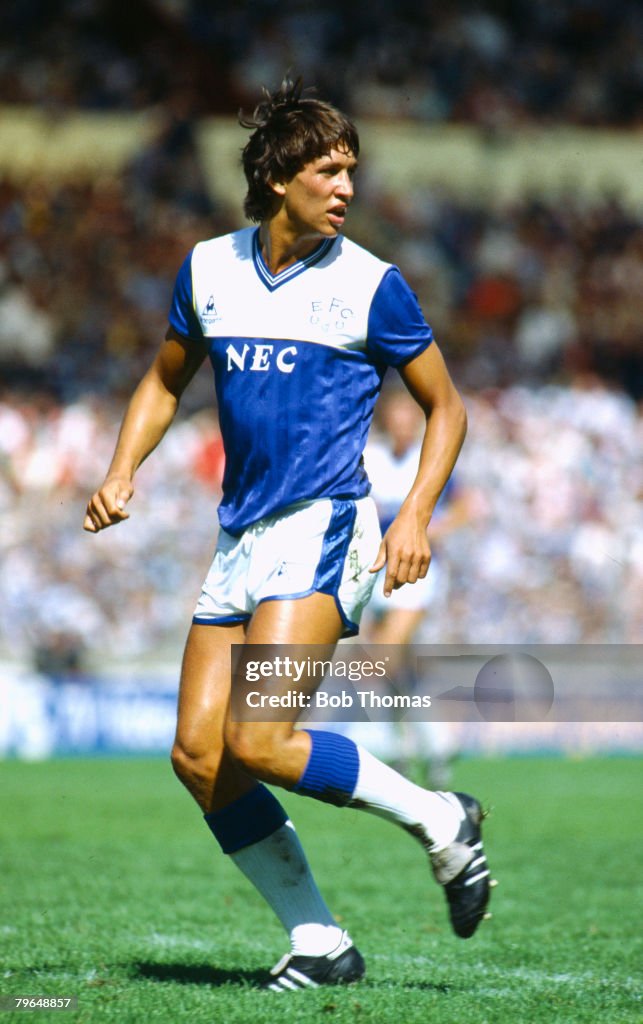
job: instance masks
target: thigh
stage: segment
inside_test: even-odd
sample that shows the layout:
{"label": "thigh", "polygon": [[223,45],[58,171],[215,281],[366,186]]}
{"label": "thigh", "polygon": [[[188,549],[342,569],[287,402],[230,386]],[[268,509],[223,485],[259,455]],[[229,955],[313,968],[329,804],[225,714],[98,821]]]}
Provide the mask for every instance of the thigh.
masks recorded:
{"label": "thigh", "polygon": [[[242,660],[238,667],[240,679],[244,678],[243,662],[257,657],[252,645],[289,645],[288,655],[299,660],[325,660],[332,658],[336,644],[345,627],[333,596],[314,593],[306,597],[294,600],[268,600],[259,606],[249,625]],[[310,753],[310,737],[306,731],[295,729],[297,710],[279,713],[279,720],[260,721],[241,720],[229,710],[226,725],[226,737],[229,744],[246,763],[252,763],[255,774],[266,782],[290,788],[299,780],[306,766]],[[272,694],[293,689],[304,694],[314,692],[322,681],[320,676],[309,673],[290,681],[286,678],[263,682]],[[262,649],[261,660],[271,655]],[[255,688],[262,690],[259,682]]]}
{"label": "thigh", "polygon": [[185,747],[218,745],[221,740],[223,724],[229,703],[231,682],[231,648],[233,644],[312,644],[327,645],[330,656],[343,630],[343,623],[334,598],[325,594],[314,593],[302,599],[266,600],[259,605],[248,627],[241,625],[224,626],[193,624],[188,637],[183,662],[179,695],[177,736]]}
{"label": "thigh", "polygon": [[[343,621],[334,598],[328,594],[314,593],[306,597],[294,600],[272,600],[263,602],[256,611],[248,629],[243,655],[245,660],[256,658],[256,652],[252,652],[252,645],[287,645],[290,657],[302,664],[320,663],[331,659],[344,627]],[[284,678],[271,683],[270,693],[277,693],[293,689],[305,694],[313,693],[322,682],[322,676],[311,671],[300,674],[298,670],[295,681]],[[257,728],[257,735],[263,731],[290,735],[296,714],[294,709],[287,722],[266,724],[265,729]]]}
{"label": "thigh", "polygon": [[245,631],[242,625],[224,627],[193,624],[189,634],[184,655],[179,693],[175,746],[188,761],[200,766],[196,779],[189,788],[205,812],[227,805],[257,784],[230,757],[225,748],[224,731],[230,698],[232,644],[243,644]]}
{"label": "thigh", "polygon": [[246,644],[329,644],[333,649],[343,632],[343,622],[334,597],[327,594],[315,592],[305,597],[294,599],[266,599],[258,606],[247,629],[245,640]]}
{"label": "thigh", "polygon": [[238,625],[225,627],[221,626],[192,624],[187,641],[183,661],[178,703],[177,741],[184,751],[194,757],[202,756],[208,751],[221,751],[223,739],[223,725],[229,701],[231,681],[231,644],[243,644],[245,636],[244,626]]}

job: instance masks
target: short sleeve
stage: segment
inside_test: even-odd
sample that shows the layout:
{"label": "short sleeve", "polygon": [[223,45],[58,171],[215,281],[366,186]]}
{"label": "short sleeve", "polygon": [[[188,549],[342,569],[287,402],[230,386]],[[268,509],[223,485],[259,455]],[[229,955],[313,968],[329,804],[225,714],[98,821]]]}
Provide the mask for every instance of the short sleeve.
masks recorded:
{"label": "short sleeve", "polygon": [[417,356],[429,346],[433,339],[433,332],[424,317],[416,297],[397,268],[393,266],[386,272],[373,298],[368,318],[367,351],[376,362],[395,367],[403,365]]}
{"label": "short sleeve", "polygon": [[192,251],[184,260],[176,279],[168,321],[180,336],[195,340],[203,340],[203,334],[200,323],[194,309],[194,302],[191,265],[192,261]]}

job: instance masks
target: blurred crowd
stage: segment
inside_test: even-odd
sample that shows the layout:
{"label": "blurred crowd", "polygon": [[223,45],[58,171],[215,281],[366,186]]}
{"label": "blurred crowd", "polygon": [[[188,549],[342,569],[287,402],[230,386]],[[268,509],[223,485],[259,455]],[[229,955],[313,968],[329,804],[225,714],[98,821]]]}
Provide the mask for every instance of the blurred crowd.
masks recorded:
{"label": "blurred crowd", "polygon": [[442,539],[440,551],[449,576],[446,601],[428,621],[424,637],[434,642],[503,643],[640,643],[643,631],[643,476],[641,458],[643,423],[642,409],[622,394],[601,385],[594,379],[580,377],[570,386],[548,385],[532,388],[518,385],[467,396],[470,431],[458,465],[458,480],[470,491],[473,501],[468,524]]}
{"label": "blurred crowd", "polygon": [[388,195],[383,182],[358,183],[362,202],[355,214],[354,237],[402,268],[415,290],[461,384],[472,387],[507,386],[517,381],[535,384],[591,372],[625,390],[637,400],[643,398],[643,334],[639,297],[643,290],[643,215],[624,207],[614,195],[591,201],[573,193],[547,199],[530,194],[514,203],[491,203],[473,198],[464,201],[432,188]]}
{"label": "blurred crowd", "polygon": [[[94,658],[132,659],[179,649],[212,552],[223,459],[209,370],[203,367],[186,394],[178,423],[140,471],[130,521],[97,537],[81,532],[84,507],[108,466],[124,404],[164,334],[175,274],[195,241],[240,226],[208,190],[195,139],[196,116],[253,106],[260,84],[277,82],[290,65],[355,115],[470,122],[489,130],[539,121],[635,127],[643,109],[642,8],[629,0],[560,0],[552,4],[374,1],[365,20],[358,6],[290,0],[213,5],[203,0],[145,0],[126,7],[114,0],[13,0],[0,7],[0,92],[4,102],[35,104],[55,116],[71,109],[140,109],[155,106],[165,114],[159,136],[116,177],[0,183],[0,647],[52,673],[81,673]],[[416,291],[470,409],[470,432],[460,461],[459,480],[473,498],[471,521],[443,542],[444,592],[417,639],[448,643],[640,643],[643,621],[643,526],[640,518],[643,375],[640,298],[643,293],[643,216],[611,193],[592,199],[573,193],[552,198],[532,193],[512,202],[456,197],[440,186],[394,195],[365,167],[347,226],[349,236],[401,267]]]}
{"label": "blurred crowd", "polygon": [[[347,229],[351,237],[401,267],[413,286],[461,384],[473,387],[506,386],[518,380],[534,383],[590,372],[628,392],[636,401],[643,397],[643,338],[639,312],[643,283],[643,217],[609,195],[591,202],[576,194],[548,200],[531,195],[513,203],[494,206],[475,199],[458,199],[433,187],[394,196],[366,174],[359,182]],[[128,393],[164,332],[175,275],[188,250],[199,240],[237,227],[226,210],[216,208],[206,190],[189,126],[173,123],[158,141],[141,153],[121,177],[105,178],[94,184],[32,180],[26,188],[0,180],[0,375],[8,385],[43,388],[64,402],[88,391],[121,397]],[[203,389],[188,395],[194,407],[206,400]]]}
{"label": "blurred crowd", "polygon": [[[351,215],[351,235],[400,263],[418,291],[459,383],[467,392],[472,427],[461,460],[460,481],[477,496],[471,524],[444,545],[448,590],[425,625],[425,637],[437,642],[631,642],[640,637],[643,546],[637,503],[641,496],[640,453],[641,337],[634,310],[643,289],[642,223],[612,198],[591,206],[572,196],[558,203],[530,198],[503,210],[469,204],[431,190],[412,196],[392,196],[368,179]],[[0,370],[6,387],[0,394],[0,510],[3,519],[0,639],[5,649],[30,656],[47,670],[81,671],[87,652],[128,658],[180,643],[214,543],[216,497],[223,463],[207,368],[202,369],[186,396],[183,418],[142,471],[131,522],[97,538],[80,533],[83,507],[108,464],[123,404],[164,332],[174,273],[194,240],[233,226],[207,197],[188,130],[175,128],[137,159],[122,178],[87,184],[33,182],[25,190],[5,183],[0,190]],[[185,169],[182,175],[165,173],[171,159]]]}
{"label": "blurred crowd", "polygon": [[[436,643],[640,643],[643,620],[643,524],[641,520],[643,419],[633,400],[591,379],[571,384],[484,390],[466,395],[471,427],[459,464],[458,483],[470,493],[470,521],[441,541],[441,592],[417,640]],[[92,394],[63,405],[49,398],[6,394],[0,401],[0,515],[4,524],[0,542],[0,648],[52,674],[83,672],[89,661],[126,661],[169,652],[175,660],[211,557],[216,533],[216,505],[224,460],[214,413],[204,410],[182,416],[140,472],[129,521],[95,537],[81,530],[86,499],[103,477],[114,443],[120,411],[112,399]]]}
{"label": "blurred crowd", "polygon": [[209,0],[142,0],[130,5],[116,0],[6,0],[0,11],[0,92],[5,102],[36,104],[55,112],[67,109],[135,109],[157,104],[187,103],[194,113],[231,113],[241,104],[253,104],[259,86],[280,81],[285,68],[296,67],[327,95],[354,114],[474,123],[494,131],[521,124],[557,120],[588,125],[639,125],[643,108],[643,12],[636,0],[558,0],[537,5],[526,0],[463,0],[455,5],[447,0],[375,0],[366,8],[333,0],[238,0],[233,4],[214,4]]}
{"label": "blurred crowd", "polygon": [[[446,643],[640,642],[643,619],[643,528],[641,522],[641,334],[634,310],[643,291],[642,219],[611,196],[590,204],[577,196],[555,201],[532,197],[498,209],[429,189],[415,195],[393,196],[366,176],[351,214],[350,235],[401,266],[416,289],[469,407],[471,428],[460,462],[459,480],[475,497],[470,524],[444,543],[445,589],[417,639]],[[234,227],[225,211],[211,205],[188,127],[177,122],[118,178],[62,185],[35,179],[24,189],[6,182],[0,186],[0,555],[0,649],[54,674],[82,673],[91,661],[140,659],[166,651],[175,660],[216,540],[216,503],[223,462],[209,369],[204,365],[186,394],[180,421],[141,470],[130,522],[96,537],[81,532],[84,507],[108,465],[124,403],[163,335],[174,276],[186,252],[198,239]]]}
{"label": "blurred crowd", "polygon": [[140,469],[129,522],[96,537],[81,531],[87,499],[102,479],[112,454],[121,411],[112,400],[91,396],[63,406],[44,396],[8,394],[0,403],[0,516],[4,525],[0,545],[0,648],[53,674],[83,672],[87,653],[116,662],[165,650],[173,653],[185,631],[213,550],[217,527],[216,510],[217,487],[222,475],[222,451],[214,414],[202,411],[177,422],[153,458]]}

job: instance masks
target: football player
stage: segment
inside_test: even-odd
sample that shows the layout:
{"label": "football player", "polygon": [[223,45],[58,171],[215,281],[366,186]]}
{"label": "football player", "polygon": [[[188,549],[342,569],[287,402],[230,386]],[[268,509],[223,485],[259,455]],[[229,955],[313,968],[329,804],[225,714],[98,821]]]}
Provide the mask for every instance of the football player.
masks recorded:
{"label": "football player", "polygon": [[[183,661],[173,762],[175,772],[198,803],[216,840],[272,907],[290,936],[290,950],[268,976],[266,986],[277,991],[358,980],[365,965],[349,934],[338,925],[317,888],[292,823],[266,783],[335,805],[358,807],[398,824],[419,840],[446,895],[455,932],[470,936],[484,915],[489,895],[489,873],[482,848],[480,803],[468,795],[433,792],[417,786],[345,737],[322,729],[295,729],[293,721],[240,720],[230,710],[232,645],[313,644],[331,650],[341,637],[355,634],[376,575],[385,565],[384,594],[425,577],[431,559],[426,526],[458,455],[467,428],[464,408],[417,301],[398,270],[343,237],[352,198],[360,144],[355,126],[343,113],[288,80],[241,123],[252,132],[242,154],[248,188],[244,212],[257,225],[196,244],[177,275],[166,338],[129,402],[107,478],[88,503],[84,527],[94,533],[128,518],[136,471],[170,427],[183,392],[206,356],[213,366],[225,460],[217,549],[194,614]],[[425,414],[425,431],[416,477],[393,523],[382,538],[361,457],[377,397],[387,368],[394,367]],[[311,695],[321,680],[313,674],[297,682],[301,692]]]}

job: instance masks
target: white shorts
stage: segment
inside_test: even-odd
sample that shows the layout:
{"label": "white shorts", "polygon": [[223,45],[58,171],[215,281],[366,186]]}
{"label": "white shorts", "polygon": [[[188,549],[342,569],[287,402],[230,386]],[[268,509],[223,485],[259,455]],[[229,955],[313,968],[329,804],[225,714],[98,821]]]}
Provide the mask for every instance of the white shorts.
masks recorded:
{"label": "white shorts", "polygon": [[206,578],[193,618],[195,624],[229,625],[248,621],[259,604],[267,600],[299,599],[316,592],[333,595],[344,626],[343,636],[357,635],[362,612],[370,597],[376,577],[368,571],[376,557],[380,541],[380,530],[374,502],[368,497],[354,500],[328,498],[297,503],[252,525],[238,538],[221,529],[212,565]]}

